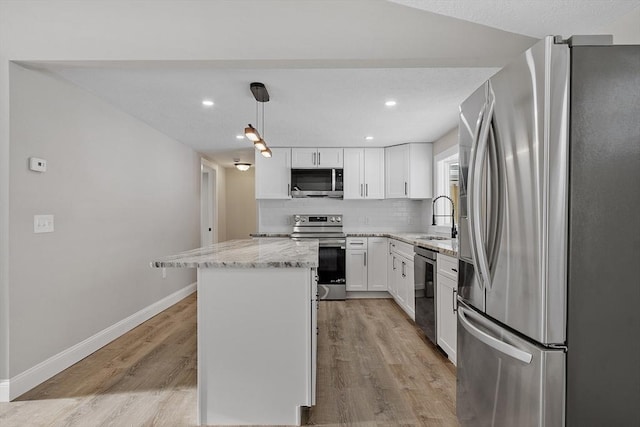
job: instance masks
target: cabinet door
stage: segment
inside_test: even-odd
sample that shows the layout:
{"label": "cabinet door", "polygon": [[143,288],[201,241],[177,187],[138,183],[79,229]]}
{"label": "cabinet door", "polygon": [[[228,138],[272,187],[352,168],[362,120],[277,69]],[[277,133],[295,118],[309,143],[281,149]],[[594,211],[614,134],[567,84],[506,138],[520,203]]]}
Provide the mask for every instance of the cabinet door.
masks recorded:
{"label": "cabinet door", "polygon": [[354,148],[356,149],[344,149],[344,167],[343,171],[344,199],[362,199],[364,196],[364,149]]}
{"label": "cabinet door", "polygon": [[256,199],[286,199],[290,198],[290,190],[291,168],[290,164],[291,156],[291,148],[272,148],[272,158],[266,158],[256,151],[255,156],[255,189]]}
{"label": "cabinet door", "polygon": [[317,166],[323,168],[343,168],[343,148],[317,148]]}
{"label": "cabinet door", "polygon": [[457,331],[456,296],[457,283],[450,278],[438,273],[437,278],[437,343],[447,354],[452,363],[456,364]]}
{"label": "cabinet door", "polygon": [[408,297],[407,290],[408,292],[406,279],[408,267],[406,259],[403,257],[397,257],[397,274],[396,278],[397,282],[397,299],[400,306],[406,311],[406,302]]}
{"label": "cabinet door", "polygon": [[409,149],[408,145],[391,146],[385,149],[385,190],[386,198],[408,198],[408,175],[409,153]]}
{"label": "cabinet door", "polygon": [[407,289],[407,297],[405,302],[406,306],[406,312],[410,315],[411,319],[415,321],[415,294],[414,271],[414,264],[413,260],[406,260],[406,268],[404,280],[405,280],[405,285]]}
{"label": "cabinet door", "polygon": [[369,237],[367,251],[368,257],[367,262],[368,266],[367,270],[368,276],[368,291],[387,291],[387,248],[388,250],[387,241],[388,239],[381,237]]}
{"label": "cabinet door", "polygon": [[407,171],[408,193],[408,197],[412,199],[425,199],[432,198],[432,187],[433,165],[432,144],[428,143],[422,143],[418,144],[408,144]]}
{"label": "cabinet door", "polygon": [[391,251],[391,247],[392,243],[389,240],[388,247],[388,251],[387,255],[388,259],[387,268],[387,289],[390,294],[396,299],[397,294],[397,290],[395,285],[396,275],[396,260],[395,256]]}
{"label": "cabinet door", "polygon": [[357,250],[347,249],[346,254],[346,291],[367,291],[367,250]]}
{"label": "cabinet door", "polygon": [[317,155],[318,156],[316,148],[291,148],[291,154],[292,158],[291,163],[291,168],[316,168],[318,161]]}
{"label": "cabinet door", "polygon": [[[366,148],[363,153],[364,155],[364,168],[363,181],[365,185],[364,192],[365,199],[384,199],[385,195],[385,152],[384,148]],[[346,149],[345,151],[345,163],[346,161]]]}

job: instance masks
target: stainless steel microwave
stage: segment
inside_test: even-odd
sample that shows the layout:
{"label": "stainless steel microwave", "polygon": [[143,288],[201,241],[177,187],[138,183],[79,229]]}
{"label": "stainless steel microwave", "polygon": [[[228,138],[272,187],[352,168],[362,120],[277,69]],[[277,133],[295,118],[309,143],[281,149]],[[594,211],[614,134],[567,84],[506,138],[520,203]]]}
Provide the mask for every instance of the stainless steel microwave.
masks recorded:
{"label": "stainless steel microwave", "polygon": [[293,198],[318,197],[343,198],[343,169],[291,169],[291,195]]}

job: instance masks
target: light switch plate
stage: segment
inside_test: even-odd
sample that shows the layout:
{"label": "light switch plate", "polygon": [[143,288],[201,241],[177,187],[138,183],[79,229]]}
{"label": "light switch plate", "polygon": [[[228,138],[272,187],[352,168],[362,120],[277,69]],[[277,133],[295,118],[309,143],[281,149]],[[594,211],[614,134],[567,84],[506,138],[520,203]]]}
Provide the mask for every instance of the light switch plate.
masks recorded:
{"label": "light switch plate", "polygon": [[46,233],[54,231],[54,215],[34,215],[34,233]]}

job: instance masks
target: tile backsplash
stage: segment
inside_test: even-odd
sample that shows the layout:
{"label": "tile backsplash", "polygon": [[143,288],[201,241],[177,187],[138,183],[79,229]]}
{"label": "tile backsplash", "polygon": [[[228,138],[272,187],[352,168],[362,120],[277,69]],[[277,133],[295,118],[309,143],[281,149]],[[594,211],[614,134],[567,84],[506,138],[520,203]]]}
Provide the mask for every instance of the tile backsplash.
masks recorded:
{"label": "tile backsplash", "polygon": [[408,200],[402,199],[368,200],[312,199],[301,198],[288,200],[258,200],[258,222],[259,232],[264,233],[291,232],[293,214],[343,214],[344,232],[386,231],[395,232],[426,231],[431,223],[431,200]]}

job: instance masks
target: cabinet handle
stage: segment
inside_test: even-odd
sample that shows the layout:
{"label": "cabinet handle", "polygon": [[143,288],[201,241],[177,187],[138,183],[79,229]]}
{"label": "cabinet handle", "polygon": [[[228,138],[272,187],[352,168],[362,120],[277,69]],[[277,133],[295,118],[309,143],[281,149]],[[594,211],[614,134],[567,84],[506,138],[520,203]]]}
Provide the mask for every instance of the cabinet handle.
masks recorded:
{"label": "cabinet handle", "polygon": [[404,191],[405,195],[408,195],[407,186],[407,182],[405,182],[404,185]]}
{"label": "cabinet handle", "polygon": [[367,254],[365,251],[364,256],[364,266],[368,265],[367,264]]}
{"label": "cabinet handle", "polygon": [[319,151],[317,156],[318,158],[318,167],[321,163],[321,159],[320,161],[321,157],[320,159],[320,154]]}
{"label": "cabinet handle", "polygon": [[287,184],[287,192],[288,196],[291,196],[291,193],[290,184]]}
{"label": "cabinet handle", "polygon": [[312,153],[312,162],[315,167],[316,163],[316,153],[314,153],[316,152]]}
{"label": "cabinet handle", "polygon": [[451,271],[452,269],[452,271],[457,273],[457,269],[452,268]]}
{"label": "cabinet handle", "polygon": [[396,260],[395,255],[392,259],[392,268],[395,272],[396,268],[395,263]]}
{"label": "cabinet handle", "polygon": [[363,184],[360,184],[360,194],[362,198],[363,195]]}
{"label": "cabinet handle", "polygon": [[364,245],[364,242],[350,242],[349,245]]}
{"label": "cabinet handle", "polygon": [[404,261],[402,261],[402,277],[406,277],[405,271],[405,267],[406,265]]}
{"label": "cabinet handle", "polygon": [[454,313],[458,312],[457,311],[457,306],[456,302],[457,300],[456,296],[457,292],[457,289],[454,289],[452,295],[452,308]]}
{"label": "cabinet handle", "polygon": [[365,184],[365,196],[368,197],[368,184]]}

